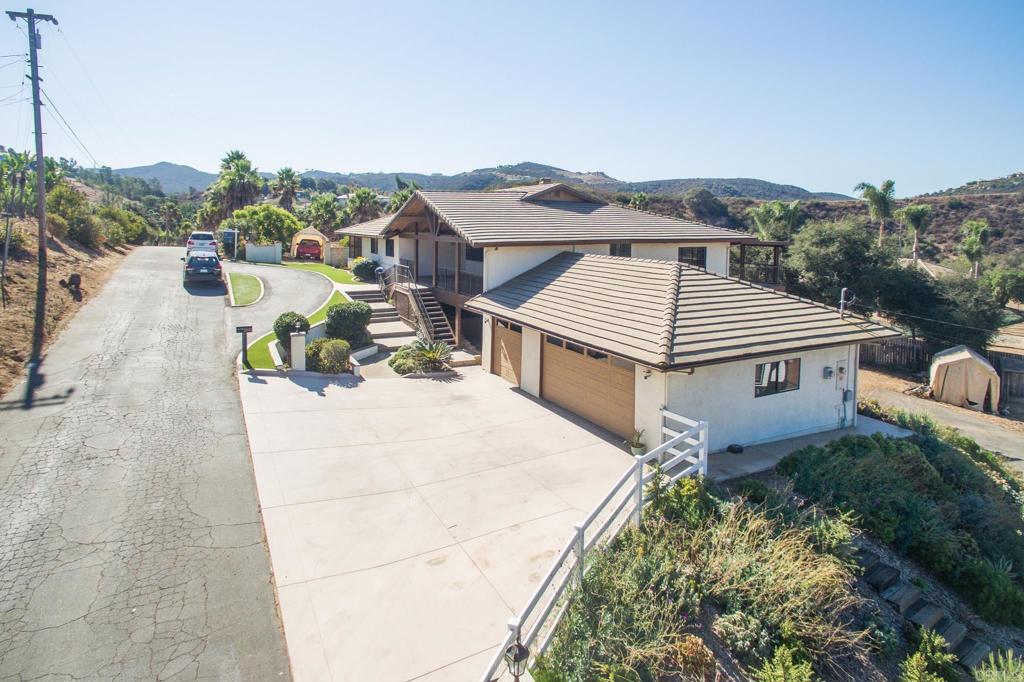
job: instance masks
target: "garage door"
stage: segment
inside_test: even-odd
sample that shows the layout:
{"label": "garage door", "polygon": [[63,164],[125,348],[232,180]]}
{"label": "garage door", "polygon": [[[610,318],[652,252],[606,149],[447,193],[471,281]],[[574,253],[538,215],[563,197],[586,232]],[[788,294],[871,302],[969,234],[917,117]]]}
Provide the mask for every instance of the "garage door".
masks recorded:
{"label": "garage door", "polygon": [[583,417],[616,434],[625,437],[630,436],[634,428],[634,364],[551,336],[544,336],[541,391],[542,397]]}
{"label": "garage door", "polygon": [[492,363],[492,372],[501,376],[508,381],[518,386],[520,384],[521,370],[522,330],[520,326],[496,319],[494,328]]}

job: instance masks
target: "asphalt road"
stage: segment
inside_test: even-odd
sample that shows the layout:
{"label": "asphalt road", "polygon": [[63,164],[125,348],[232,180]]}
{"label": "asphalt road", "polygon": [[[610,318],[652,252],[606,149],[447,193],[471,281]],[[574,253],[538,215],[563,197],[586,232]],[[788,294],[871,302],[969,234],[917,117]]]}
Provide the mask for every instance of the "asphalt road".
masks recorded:
{"label": "asphalt road", "polygon": [[250,341],[271,330],[274,320],[284,312],[293,311],[308,315],[320,307],[332,292],[332,282],[317,273],[281,267],[224,261],[225,270],[256,275],[263,281],[265,293],[260,301],[252,305],[233,308],[229,307],[225,319],[229,353],[234,359],[241,350],[240,335],[234,331],[236,326],[253,325],[253,331]]}
{"label": "asphalt road", "polygon": [[183,290],[180,280],[180,249],[151,247],[135,249],[96,298],[86,304],[48,353],[44,366],[46,381],[32,410],[20,409],[21,385],[5,397],[0,410],[0,680],[287,680],[291,677],[278,615],[233,366],[226,344],[224,292],[211,289]]}

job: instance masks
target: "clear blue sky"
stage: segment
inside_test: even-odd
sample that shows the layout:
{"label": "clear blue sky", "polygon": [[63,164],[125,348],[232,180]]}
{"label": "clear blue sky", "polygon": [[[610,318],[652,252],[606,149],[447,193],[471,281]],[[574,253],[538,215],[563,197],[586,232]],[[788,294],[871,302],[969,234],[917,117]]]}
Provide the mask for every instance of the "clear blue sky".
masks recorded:
{"label": "clear blue sky", "polygon": [[[752,177],[849,194],[857,181],[895,178],[900,196],[955,186],[964,181],[1024,170],[1024,2],[841,3],[837,2],[552,2],[224,2],[91,2],[51,0],[34,8],[59,16],[62,33],[43,25],[44,87],[100,164],[121,167],[169,160],[213,171],[226,149],[242,148],[263,171],[289,165],[301,170],[453,172],[529,160],[576,170],[602,170],[625,181],[677,177]],[[21,66],[0,58],[0,144],[29,145],[29,108],[16,102]],[[44,116],[48,153],[90,161],[49,116]],[[24,52],[25,36],[10,21],[0,21],[0,55]]]}

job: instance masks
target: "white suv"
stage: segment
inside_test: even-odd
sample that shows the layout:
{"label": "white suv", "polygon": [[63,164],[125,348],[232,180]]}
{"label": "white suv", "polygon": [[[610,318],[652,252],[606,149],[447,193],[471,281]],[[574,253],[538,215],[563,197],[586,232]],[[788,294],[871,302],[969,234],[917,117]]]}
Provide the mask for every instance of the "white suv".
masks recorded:
{"label": "white suv", "polygon": [[195,231],[190,234],[186,243],[186,255],[196,249],[217,251],[217,242],[212,232],[201,232]]}

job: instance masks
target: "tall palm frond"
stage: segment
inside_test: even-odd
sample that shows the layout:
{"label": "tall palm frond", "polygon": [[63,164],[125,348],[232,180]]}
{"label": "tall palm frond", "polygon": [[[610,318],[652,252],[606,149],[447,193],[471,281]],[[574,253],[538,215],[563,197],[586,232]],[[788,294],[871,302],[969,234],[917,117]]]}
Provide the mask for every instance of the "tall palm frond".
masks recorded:
{"label": "tall palm frond", "polygon": [[919,241],[921,233],[923,233],[930,219],[931,213],[931,206],[924,204],[912,204],[896,211],[896,215],[905,221],[913,232],[913,242],[912,257],[915,263],[919,260]]}
{"label": "tall palm frond", "polygon": [[884,181],[879,188],[867,182],[862,182],[855,186],[854,191],[860,193],[862,198],[867,202],[870,218],[879,222],[879,245],[884,239],[886,221],[892,217],[895,200],[895,183],[892,179]]}

